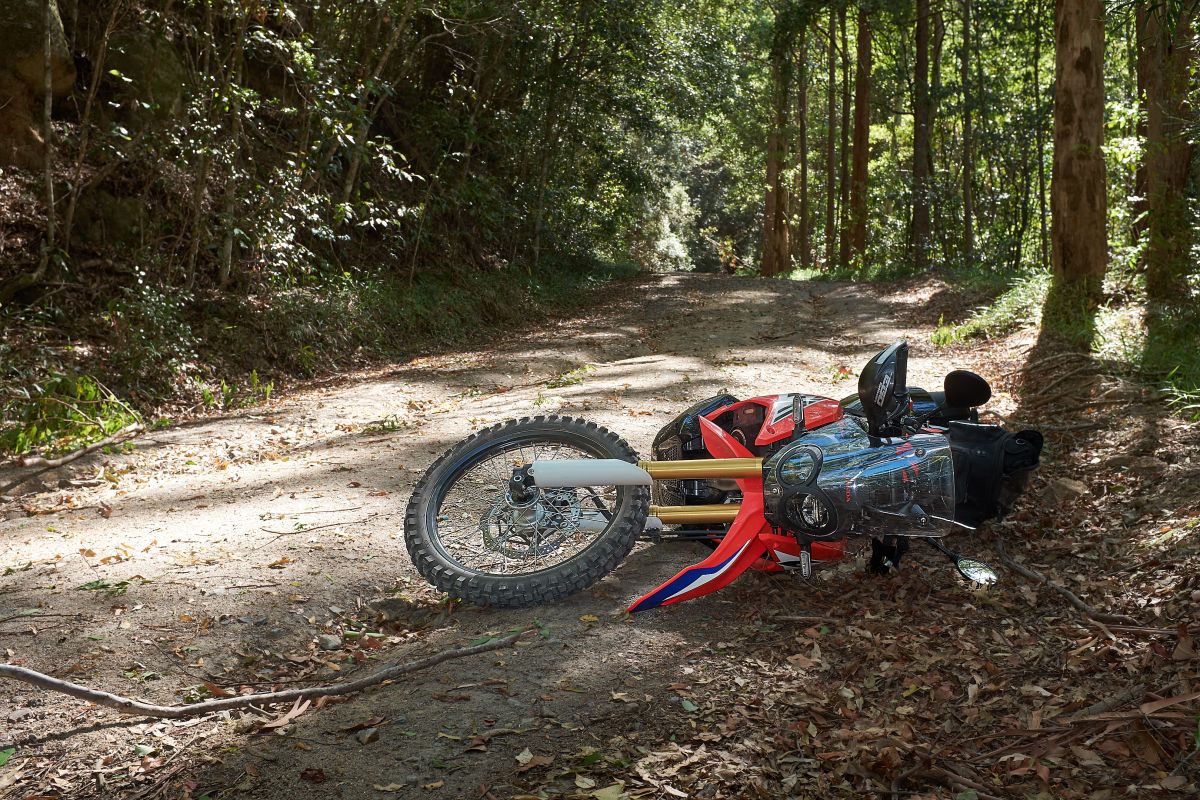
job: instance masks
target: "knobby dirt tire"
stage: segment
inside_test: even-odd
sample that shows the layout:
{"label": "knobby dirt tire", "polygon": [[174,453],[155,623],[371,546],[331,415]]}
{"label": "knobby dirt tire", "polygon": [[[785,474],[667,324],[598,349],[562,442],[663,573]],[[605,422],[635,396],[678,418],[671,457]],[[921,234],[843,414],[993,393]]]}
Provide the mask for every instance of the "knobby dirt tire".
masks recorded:
{"label": "knobby dirt tire", "polygon": [[492,452],[514,442],[561,442],[584,450],[597,457],[637,462],[637,453],[614,432],[586,420],[555,415],[509,420],[478,432],[449,449],[432,464],[415,487],[405,513],[405,543],[417,571],[441,591],[476,605],[517,608],[559,601],[594,584],[617,567],[630,551],[643,529],[649,511],[650,487],[620,486],[620,502],[613,510],[613,520],[594,541],[569,560],[529,574],[499,575],[474,571],[456,562],[440,547],[436,527],[437,508],[451,481]]}

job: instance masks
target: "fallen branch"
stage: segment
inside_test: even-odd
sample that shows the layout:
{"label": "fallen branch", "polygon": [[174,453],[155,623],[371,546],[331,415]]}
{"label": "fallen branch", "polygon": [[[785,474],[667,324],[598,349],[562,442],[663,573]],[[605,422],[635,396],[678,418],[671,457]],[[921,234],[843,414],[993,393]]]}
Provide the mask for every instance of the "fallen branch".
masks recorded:
{"label": "fallen branch", "polygon": [[996,552],[1001,562],[1022,576],[1036,583],[1045,585],[1055,590],[1068,600],[1073,607],[1095,620],[1104,623],[1111,623],[1138,626],[1138,621],[1126,615],[1101,612],[1082,600],[1069,590],[1050,581],[1046,576],[1019,563],[1012,559],[1007,553],[1002,539],[996,537],[995,542]]}
{"label": "fallen branch", "polygon": [[1078,711],[1066,718],[1054,721],[1070,724],[1095,715],[1105,713],[1121,707],[1126,704],[1140,699],[1145,695],[1146,687],[1141,683],[1120,693]]}
{"label": "fallen branch", "polygon": [[949,784],[952,788],[957,787],[974,791],[981,800],[1001,800],[998,796],[991,794],[989,788],[980,783],[965,777],[949,769],[932,764],[924,773],[928,777],[945,785]]}
{"label": "fallen branch", "polygon": [[338,522],[319,525],[302,527],[289,531],[283,531],[275,530],[265,527],[260,527],[261,531],[274,535],[279,536],[300,534],[327,528],[358,524],[364,523],[379,515],[380,512],[373,512],[362,519],[345,522]]}
{"label": "fallen branch", "polygon": [[123,441],[145,430],[144,426],[139,422],[122,429],[107,437],[85,447],[60,457],[52,459],[37,456],[17,459],[16,464],[18,468],[36,468],[31,472],[7,484],[0,488],[0,494],[3,494],[41,473],[67,464],[104,447]]}
{"label": "fallen branch", "polygon": [[[1036,394],[1042,397],[1046,397],[1050,391],[1076,375],[1083,373],[1095,374],[1099,369],[1093,364],[1088,364],[1069,371],[1061,375],[1047,385],[1038,389]],[[1028,405],[1033,409],[1043,403],[1036,399]],[[1049,395],[1050,399],[1058,395]]]}
{"label": "fallen branch", "polygon": [[353,694],[399,676],[431,667],[446,661],[500,649],[514,643],[531,631],[527,629],[475,646],[446,650],[420,660],[392,665],[357,680],[340,684],[237,696],[206,701],[184,706],[167,706],[151,704],[61,680],[36,671],[8,664],[0,664],[0,677],[4,677],[115,709],[125,714],[168,719],[183,719],[219,711],[267,704],[286,703],[315,698]]}

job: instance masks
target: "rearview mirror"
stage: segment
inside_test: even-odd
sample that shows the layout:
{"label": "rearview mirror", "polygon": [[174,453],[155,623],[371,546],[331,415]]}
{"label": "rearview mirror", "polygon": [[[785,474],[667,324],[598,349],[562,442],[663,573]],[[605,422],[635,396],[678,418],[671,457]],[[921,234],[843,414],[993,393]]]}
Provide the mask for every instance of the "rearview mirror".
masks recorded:
{"label": "rearview mirror", "polygon": [[984,378],[973,372],[966,370],[955,370],[946,375],[944,382],[944,389],[947,406],[953,408],[974,408],[986,404],[992,395],[991,387]]}
{"label": "rearview mirror", "polygon": [[997,582],[999,576],[988,564],[968,558],[960,558],[955,561],[955,565],[960,574],[969,581],[983,586],[987,586]]}

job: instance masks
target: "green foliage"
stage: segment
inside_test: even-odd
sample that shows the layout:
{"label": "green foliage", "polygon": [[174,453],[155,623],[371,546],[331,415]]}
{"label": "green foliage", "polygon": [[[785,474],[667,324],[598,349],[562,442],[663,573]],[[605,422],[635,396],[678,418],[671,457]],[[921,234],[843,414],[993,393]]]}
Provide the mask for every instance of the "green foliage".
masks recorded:
{"label": "green foliage", "polygon": [[1037,325],[1050,287],[1050,274],[1043,272],[1035,272],[1019,279],[1006,291],[988,305],[978,308],[961,324],[948,324],[941,322],[931,337],[932,342],[940,347],[977,338],[989,338],[1004,335],[1025,326]]}
{"label": "green foliage", "polygon": [[3,408],[4,425],[0,430],[0,450],[16,454],[23,454],[37,451],[50,456],[79,449],[113,434],[125,427],[140,421],[141,416],[90,375],[54,374],[44,381],[19,390],[7,400]]}
{"label": "green foliage", "polygon": [[582,383],[584,379],[596,369],[594,365],[588,364],[583,365],[565,372],[548,381],[545,385],[549,388],[561,388]]}
{"label": "green foliage", "polygon": [[109,301],[103,319],[111,326],[111,345],[107,366],[125,389],[134,393],[144,393],[153,397],[170,396],[196,363],[198,342],[188,321],[187,294],[155,287],[148,283],[144,272],[139,271],[137,284],[122,290],[119,296]]}

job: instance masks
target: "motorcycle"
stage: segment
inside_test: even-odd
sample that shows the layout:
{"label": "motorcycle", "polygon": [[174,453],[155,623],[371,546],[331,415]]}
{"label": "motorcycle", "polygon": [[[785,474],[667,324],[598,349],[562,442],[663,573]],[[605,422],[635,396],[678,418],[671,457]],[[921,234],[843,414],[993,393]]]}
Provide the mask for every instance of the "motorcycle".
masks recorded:
{"label": "motorcycle", "polygon": [[431,465],[414,489],[405,514],[405,542],[418,572],[443,592],[478,605],[517,607],[554,602],[587,588],[616,568],[638,541],[697,541],[713,552],[629,605],[630,613],[686,601],[720,590],[748,569],[811,576],[813,570],[871,546],[870,570],[882,574],[896,568],[912,540],[924,542],[947,556],[965,579],[981,585],[997,580],[990,565],[952,550],[942,542],[954,530],[971,530],[1008,512],[1039,462],[1044,437],[1033,429],[1012,433],[997,425],[980,423],[978,409],[992,397],[987,380],[967,370],[950,371],[940,392],[907,386],[908,343],[899,341],[874,356],[861,371],[857,393],[841,401],[805,394],[769,395],[742,400],[725,393],[696,403],[667,424],[654,439],[652,459],[643,461],[617,434],[584,419],[548,416],[506,421],[476,433],[449,449]]}

